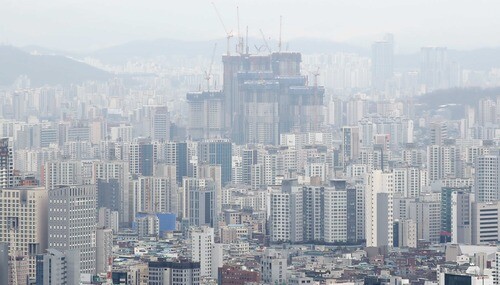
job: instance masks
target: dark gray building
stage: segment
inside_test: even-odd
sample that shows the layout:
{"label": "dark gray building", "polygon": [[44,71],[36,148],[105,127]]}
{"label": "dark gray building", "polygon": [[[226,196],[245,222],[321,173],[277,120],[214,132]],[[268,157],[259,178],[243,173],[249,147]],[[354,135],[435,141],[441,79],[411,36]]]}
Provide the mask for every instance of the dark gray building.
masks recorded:
{"label": "dark gray building", "polygon": [[221,183],[223,187],[226,184],[231,182],[232,178],[232,143],[228,140],[206,140],[198,143],[198,163],[201,164],[221,165]]}
{"label": "dark gray building", "polygon": [[9,247],[8,243],[0,243],[0,284],[8,284],[9,270]]}

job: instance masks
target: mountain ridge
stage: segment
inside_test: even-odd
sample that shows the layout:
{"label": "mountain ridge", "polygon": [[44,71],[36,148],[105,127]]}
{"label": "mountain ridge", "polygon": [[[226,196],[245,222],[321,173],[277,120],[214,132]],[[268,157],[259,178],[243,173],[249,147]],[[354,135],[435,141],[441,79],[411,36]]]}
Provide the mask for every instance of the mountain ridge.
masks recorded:
{"label": "mountain ridge", "polygon": [[89,80],[107,80],[113,76],[109,73],[89,65],[61,55],[34,55],[26,52],[19,48],[11,46],[4,45],[0,47],[0,86],[6,86],[11,85],[19,76],[24,75],[28,76],[32,86],[41,86],[46,84],[53,85],[67,85],[73,83],[78,83]]}

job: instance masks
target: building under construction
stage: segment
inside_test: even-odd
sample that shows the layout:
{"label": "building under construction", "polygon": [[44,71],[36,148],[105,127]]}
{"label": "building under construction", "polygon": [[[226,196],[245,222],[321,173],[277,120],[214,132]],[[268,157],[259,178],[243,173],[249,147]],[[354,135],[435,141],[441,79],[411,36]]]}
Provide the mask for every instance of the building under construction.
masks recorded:
{"label": "building under construction", "polygon": [[188,126],[187,130],[191,140],[200,140],[207,139],[222,138],[225,132],[224,123],[224,95],[222,91],[201,91],[199,92],[189,92],[187,95],[187,100],[189,104],[189,113]]}
{"label": "building under construction", "polygon": [[[317,131],[323,123],[323,106],[324,88],[316,85],[309,86],[307,76],[301,74],[300,66],[301,60],[301,54],[296,52],[277,52],[266,55],[252,55],[247,52],[233,55],[224,55],[222,59],[224,65],[223,88],[222,92],[211,92],[188,93],[187,97],[190,108],[190,123],[188,127],[188,132],[193,139],[212,138],[217,134],[219,125],[213,122],[221,118],[222,137],[231,138],[233,142],[240,144],[250,143],[275,144],[279,143],[280,134],[293,131],[300,131],[304,132]],[[214,114],[215,110],[220,110],[221,114]],[[207,106],[218,106],[213,108],[207,108]]]}

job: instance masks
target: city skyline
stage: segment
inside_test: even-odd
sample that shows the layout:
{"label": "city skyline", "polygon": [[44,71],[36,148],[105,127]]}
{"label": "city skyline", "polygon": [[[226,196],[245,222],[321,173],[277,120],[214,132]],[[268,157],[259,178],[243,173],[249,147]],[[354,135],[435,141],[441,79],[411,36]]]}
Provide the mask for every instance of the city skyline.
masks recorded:
{"label": "city skyline", "polygon": [[[0,42],[5,28],[15,30],[15,41],[43,42],[82,51],[135,38],[149,39],[165,34],[202,39],[198,41],[168,40],[139,41],[94,52],[58,52],[39,47],[0,46],[0,285],[416,285],[500,285],[500,48],[458,51],[454,49],[497,44],[489,24],[499,22],[487,0],[477,4],[446,0],[427,7],[430,2],[372,1],[268,1],[166,2],[125,0],[39,3],[8,0],[0,12]],[[308,36],[336,37],[359,46],[308,39],[290,40],[307,32]],[[403,56],[400,52],[417,44],[418,51]],[[241,15],[239,32],[230,18]],[[258,34],[245,26],[259,21]],[[413,30],[413,41],[404,35]],[[439,45],[428,47],[427,39]]]}

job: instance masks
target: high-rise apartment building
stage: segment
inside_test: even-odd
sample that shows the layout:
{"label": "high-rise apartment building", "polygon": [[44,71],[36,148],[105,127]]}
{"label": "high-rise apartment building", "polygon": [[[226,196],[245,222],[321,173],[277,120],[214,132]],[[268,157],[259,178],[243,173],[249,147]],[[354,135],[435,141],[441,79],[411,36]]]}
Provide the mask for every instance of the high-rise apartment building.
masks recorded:
{"label": "high-rise apartment building", "polygon": [[269,221],[270,225],[271,242],[286,242],[299,243],[308,242],[313,243],[318,242],[335,243],[339,242],[356,241],[357,219],[357,196],[356,189],[347,186],[346,181],[342,180],[337,180],[331,181],[331,185],[327,186],[322,186],[306,185],[302,186],[294,185],[288,186],[292,180],[286,182],[281,191],[275,191],[271,192],[270,215]]}
{"label": "high-rise apartment building", "polygon": [[140,177],[132,182],[134,195],[133,202],[134,200],[133,210],[134,216],[138,213],[177,213],[178,187],[173,178],[163,177]]}
{"label": "high-rise apartment building", "polygon": [[76,185],[72,186],[63,186],[49,190],[48,195],[49,198],[48,247],[61,251],[72,250],[78,250],[80,253],[80,265],[81,273],[94,274],[96,267],[96,227],[97,221],[96,217],[97,213],[97,194],[95,185]]}
{"label": "high-rise apartment building", "polygon": [[156,145],[151,143],[146,140],[137,140],[128,145],[128,158],[129,162],[130,172],[132,174],[147,176],[153,176],[154,172],[154,167],[156,163],[157,159],[157,149]]}
{"label": "high-rise apartment building", "polygon": [[204,226],[217,227],[217,193],[216,189],[215,184],[212,180],[207,180],[204,187],[193,188],[189,189],[189,222],[191,226]]}
{"label": "high-rise apartment building", "polygon": [[156,142],[157,154],[157,159],[158,163],[165,164],[169,166],[175,166],[175,172],[176,182],[180,185],[182,184],[182,180],[184,176],[188,176],[188,167],[189,161],[188,148],[188,144],[185,142],[180,142],[168,141],[166,142]]}
{"label": "high-rise apartment building", "polygon": [[218,270],[219,267],[222,267],[222,249],[219,245],[214,243],[214,229],[209,227],[204,226],[200,228],[195,228],[190,232],[191,238],[191,261],[200,263],[200,277],[208,277],[217,278]]}
{"label": "high-rise apartment building", "polygon": [[477,202],[491,202],[496,201],[500,199],[500,156],[496,155],[484,155],[480,156],[477,156],[475,162],[475,193]]}
{"label": "high-rise apartment building", "polygon": [[359,156],[360,146],[360,140],[359,127],[355,126],[356,127],[350,127],[346,126],[342,128],[342,158],[345,167],[349,162],[356,160]]}
{"label": "high-rise apartment building", "polygon": [[93,172],[92,183],[97,185],[98,198],[97,203],[99,208],[104,207],[112,211],[117,211],[119,214],[120,222],[126,224],[132,222],[132,205],[130,205],[130,198],[132,195],[130,192],[130,181],[129,164],[124,161],[98,161],[93,163]]}
{"label": "high-rise apartment building", "polygon": [[375,170],[368,174],[365,183],[365,215],[366,213],[365,225],[366,243],[368,247],[392,246],[393,242],[393,200],[394,182],[393,173],[386,173],[379,170]]}
{"label": "high-rise apartment building", "polygon": [[61,185],[78,185],[83,183],[82,170],[82,165],[81,161],[73,160],[64,160],[62,161],[54,161],[46,162],[43,170],[44,174],[44,184],[47,190],[53,189]]}
{"label": "high-rise apartment building", "polygon": [[166,141],[170,139],[170,114],[168,110],[167,106],[149,106],[151,111],[150,115],[151,139],[154,141]]}
{"label": "high-rise apartment building", "polygon": [[424,196],[422,196],[414,202],[410,203],[410,213],[409,217],[416,222],[417,226],[417,236],[418,240],[422,240],[433,243],[439,243],[440,239],[441,230],[441,219],[440,221],[441,207],[440,202],[436,199]]}
{"label": "high-rise apartment building", "polygon": [[456,178],[460,176],[459,168],[460,154],[460,149],[455,145],[452,144],[448,145],[429,145],[427,148],[427,158],[428,178],[431,183],[442,179],[449,178]]}

